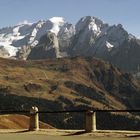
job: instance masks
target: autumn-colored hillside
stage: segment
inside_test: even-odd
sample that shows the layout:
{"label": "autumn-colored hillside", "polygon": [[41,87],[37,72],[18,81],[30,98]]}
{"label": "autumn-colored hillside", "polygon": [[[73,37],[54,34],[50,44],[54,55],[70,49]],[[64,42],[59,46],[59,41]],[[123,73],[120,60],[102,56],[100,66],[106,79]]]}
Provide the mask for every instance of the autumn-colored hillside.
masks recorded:
{"label": "autumn-colored hillside", "polygon": [[[0,129],[29,129],[29,117],[24,115],[12,114],[14,115],[0,115]],[[47,129],[52,129],[53,127],[45,123],[41,122],[39,124],[40,128]]]}
{"label": "autumn-colored hillside", "polygon": [[[68,58],[47,60],[27,61],[0,59],[0,110],[6,109],[17,110],[22,110],[29,109],[33,105],[38,106],[40,110],[55,110],[78,109],[114,109],[140,109],[140,103],[139,101],[140,97],[140,86],[138,82],[128,73],[124,73],[107,62],[99,59],[91,58],[80,58],[77,57],[73,58]],[[47,118],[54,127],[55,118],[49,117]],[[45,121],[45,116],[42,116],[41,119]],[[62,121],[60,121],[61,126]]]}

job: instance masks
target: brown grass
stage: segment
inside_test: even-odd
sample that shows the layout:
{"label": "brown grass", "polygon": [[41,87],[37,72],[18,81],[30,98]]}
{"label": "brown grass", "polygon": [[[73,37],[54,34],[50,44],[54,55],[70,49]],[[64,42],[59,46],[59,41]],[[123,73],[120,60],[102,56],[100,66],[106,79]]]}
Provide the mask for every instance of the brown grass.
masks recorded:
{"label": "brown grass", "polygon": [[[16,114],[12,115],[0,115],[0,129],[28,129],[29,127],[29,117],[24,115],[19,115]],[[45,123],[41,122],[40,123],[40,128],[47,129],[52,129],[53,127]]]}
{"label": "brown grass", "polygon": [[[83,86],[85,90],[89,91],[90,88],[95,92],[89,93],[94,95],[95,94],[100,95],[103,99],[96,100],[96,99],[83,95],[89,100],[91,100],[91,106],[98,108],[104,108],[105,106],[109,108],[124,109],[128,107],[125,103],[129,103],[131,101],[131,97],[133,96],[133,100],[137,99],[140,95],[136,93],[140,92],[139,84],[136,80],[129,76],[130,79],[125,78],[123,72],[122,74],[119,70],[108,63],[97,59],[90,58],[86,59],[80,58],[74,58],[70,59],[67,58],[63,59],[44,60],[32,61],[22,61],[16,60],[0,59],[0,85],[5,87],[9,90],[10,94],[14,94],[19,96],[34,97],[38,97],[38,95],[41,95],[41,98],[46,99],[52,100],[56,100],[60,95],[72,100],[81,96],[83,91],[79,90],[80,88],[75,89],[76,86],[79,85]],[[26,90],[25,86],[30,84],[35,84],[41,87],[39,90],[34,89]],[[75,83],[71,87],[67,87],[64,83],[69,82]],[[130,85],[130,89],[132,89],[132,91],[129,90],[127,85]],[[120,91],[122,85],[123,85],[122,89],[124,88],[125,90]],[[132,107],[136,107],[134,103]],[[103,100],[105,101],[103,104]]]}

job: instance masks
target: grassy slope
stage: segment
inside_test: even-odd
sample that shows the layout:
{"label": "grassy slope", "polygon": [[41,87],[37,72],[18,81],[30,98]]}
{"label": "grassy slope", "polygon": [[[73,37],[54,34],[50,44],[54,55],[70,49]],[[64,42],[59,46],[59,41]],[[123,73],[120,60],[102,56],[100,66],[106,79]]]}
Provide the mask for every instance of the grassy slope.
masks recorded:
{"label": "grassy slope", "polygon": [[[49,100],[55,100],[62,96],[70,100],[77,100],[77,105],[82,103],[81,102],[85,100],[90,103],[92,107],[99,108],[110,108],[122,109],[128,107],[137,107],[132,100],[133,99],[128,97],[132,96],[135,101],[135,96],[140,97],[139,90],[140,90],[139,85],[130,75],[121,73],[119,70],[104,62],[99,60],[93,59],[84,59],[76,58],[74,59],[66,59],[39,61],[20,61],[12,60],[0,59],[0,84],[1,92],[5,94],[10,92],[11,93],[19,96],[34,97],[41,98]],[[122,101],[124,97],[127,100],[125,105]]]}
{"label": "grassy slope", "polygon": [[[139,98],[140,100],[140,92],[139,83],[130,75],[122,72],[118,69],[107,63],[98,59],[89,58],[85,59],[81,58],[74,58],[70,59],[59,59],[49,60],[27,61],[20,61],[14,60],[0,59],[0,96],[1,100],[0,105],[0,109],[28,109],[34,104],[38,106],[40,110],[59,110],[79,108],[82,109],[88,108],[111,109],[136,109],[140,107]],[[56,120],[51,117],[47,119],[55,122]],[[44,116],[42,119],[46,118]]]}
{"label": "grassy slope", "polygon": [[[0,115],[0,129],[28,129],[29,127],[29,117],[28,117],[24,115],[21,115],[15,114],[13,115]],[[50,128],[48,129],[54,128],[49,125],[45,123],[41,122],[40,123],[40,128],[44,128],[46,129]]]}

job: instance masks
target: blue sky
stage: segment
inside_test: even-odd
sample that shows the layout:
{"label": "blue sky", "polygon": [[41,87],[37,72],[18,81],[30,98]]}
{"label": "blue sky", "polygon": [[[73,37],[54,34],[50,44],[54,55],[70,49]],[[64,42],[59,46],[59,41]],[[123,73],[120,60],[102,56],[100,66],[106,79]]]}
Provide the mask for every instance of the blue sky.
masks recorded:
{"label": "blue sky", "polygon": [[31,22],[35,22],[41,19],[47,19],[56,16],[61,16],[65,18],[66,20],[75,24],[81,17],[86,16],[94,16],[112,25],[112,24],[116,24],[121,23],[128,32],[140,37],[140,0],[0,0],[0,27],[3,27],[13,25],[25,20],[27,20]]}

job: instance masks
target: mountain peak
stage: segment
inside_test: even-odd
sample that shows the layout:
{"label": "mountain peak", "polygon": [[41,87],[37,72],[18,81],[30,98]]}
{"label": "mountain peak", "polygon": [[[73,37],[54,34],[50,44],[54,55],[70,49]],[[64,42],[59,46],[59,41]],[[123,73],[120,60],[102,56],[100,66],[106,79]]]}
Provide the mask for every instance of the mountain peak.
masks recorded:
{"label": "mountain peak", "polygon": [[[96,21],[94,20],[99,20],[97,17],[91,16],[85,16],[83,17],[79,20],[86,21],[84,20],[89,21],[94,21],[92,20]],[[102,20],[100,20],[100,21],[101,21]]]}
{"label": "mountain peak", "polygon": [[65,21],[63,17],[53,17],[48,20],[54,23],[64,23]]}
{"label": "mountain peak", "polygon": [[23,21],[18,23],[17,26],[20,25],[30,25],[34,24],[28,21],[29,20],[25,20]]}
{"label": "mountain peak", "polygon": [[98,34],[102,31],[100,31],[102,26],[105,24],[102,22],[102,21],[95,17],[89,16],[84,16],[86,17],[82,17],[78,22],[76,25],[76,31],[78,32],[84,29],[84,31],[86,27],[86,30],[92,31],[96,34]]}
{"label": "mountain peak", "polygon": [[60,30],[60,29],[65,23],[64,18],[62,17],[54,17],[50,18],[50,19],[46,21],[48,25],[48,27],[52,27],[47,31],[50,31],[56,34],[57,35]]}
{"label": "mountain peak", "polygon": [[83,17],[78,21],[81,22],[85,23],[83,22],[88,23],[93,22],[97,24],[103,24],[103,21],[102,21],[96,17],[92,16],[85,16]]}

